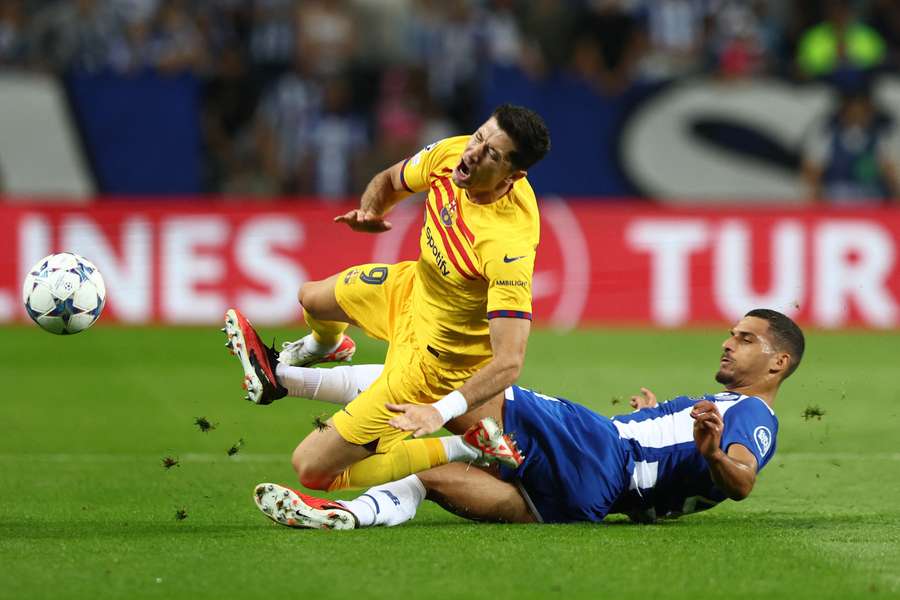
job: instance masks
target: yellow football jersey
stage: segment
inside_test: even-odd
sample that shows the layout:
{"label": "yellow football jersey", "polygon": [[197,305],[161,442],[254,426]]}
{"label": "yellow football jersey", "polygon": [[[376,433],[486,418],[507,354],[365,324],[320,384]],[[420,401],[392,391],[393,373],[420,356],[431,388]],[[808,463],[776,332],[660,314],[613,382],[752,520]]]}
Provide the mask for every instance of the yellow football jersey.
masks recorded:
{"label": "yellow football jersey", "polygon": [[532,279],[540,226],[538,209],[534,192],[525,178],[518,179],[504,196],[490,204],[476,204],[469,199],[467,192],[453,184],[451,173],[459,162],[470,136],[460,136],[446,139],[426,147],[403,164],[401,174],[402,183],[409,192],[427,191],[424,220],[420,238],[421,253],[416,266],[416,280],[413,289],[413,310],[416,320],[415,333],[419,346],[444,362],[469,364],[487,359],[492,355],[487,321],[494,317],[532,318]]}

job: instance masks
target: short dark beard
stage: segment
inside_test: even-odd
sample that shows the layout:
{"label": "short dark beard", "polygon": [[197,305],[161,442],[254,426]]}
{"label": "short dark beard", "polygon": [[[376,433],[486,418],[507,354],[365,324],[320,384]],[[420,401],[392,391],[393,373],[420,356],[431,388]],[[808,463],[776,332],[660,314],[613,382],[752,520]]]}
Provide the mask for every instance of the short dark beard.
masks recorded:
{"label": "short dark beard", "polygon": [[727,374],[720,370],[715,374],[715,380],[719,383],[727,386],[734,383],[734,375]]}

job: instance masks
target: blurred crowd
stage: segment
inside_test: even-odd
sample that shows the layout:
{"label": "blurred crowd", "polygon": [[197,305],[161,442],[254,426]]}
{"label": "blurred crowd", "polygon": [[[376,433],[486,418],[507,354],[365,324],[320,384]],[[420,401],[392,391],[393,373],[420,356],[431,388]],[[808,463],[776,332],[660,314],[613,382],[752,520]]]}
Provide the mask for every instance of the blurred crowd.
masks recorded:
{"label": "blurred crowd", "polygon": [[[202,118],[207,192],[235,194],[314,194],[333,198],[359,192],[371,174],[439,137],[470,130],[480,114],[482,91],[493,69],[519,69],[535,81],[562,72],[585,81],[603,96],[618,96],[636,85],[698,73],[736,79],[772,74],[794,78],[830,78],[849,72],[900,67],[900,2],[893,0],[133,0],[1,0],[0,5],[0,67],[56,71],[111,71],[126,73],[149,69],[172,75],[192,73],[202,82]],[[808,164],[828,159],[821,140],[809,152]],[[807,168],[810,185],[821,185],[822,169]],[[859,85],[849,97],[860,97]]]}

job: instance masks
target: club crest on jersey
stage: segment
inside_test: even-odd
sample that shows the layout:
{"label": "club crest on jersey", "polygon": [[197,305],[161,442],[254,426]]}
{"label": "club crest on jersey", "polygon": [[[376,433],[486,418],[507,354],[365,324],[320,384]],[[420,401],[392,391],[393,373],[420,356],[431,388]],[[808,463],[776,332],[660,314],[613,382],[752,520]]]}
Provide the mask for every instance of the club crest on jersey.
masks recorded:
{"label": "club crest on jersey", "polygon": [[457,209],[457,201],[455,197],[451,197],[446,207],[441,208],[440,215],[442,223],[448,228],[452,226]]}
{"label": "club crest on jersey", "polygon": [[754,438],[759,451],[760,451],[760,455],[764,457],[768,452],[771,446],[772,440],[772,435],[769,429],[764,426],[758,426],[754,431]]}

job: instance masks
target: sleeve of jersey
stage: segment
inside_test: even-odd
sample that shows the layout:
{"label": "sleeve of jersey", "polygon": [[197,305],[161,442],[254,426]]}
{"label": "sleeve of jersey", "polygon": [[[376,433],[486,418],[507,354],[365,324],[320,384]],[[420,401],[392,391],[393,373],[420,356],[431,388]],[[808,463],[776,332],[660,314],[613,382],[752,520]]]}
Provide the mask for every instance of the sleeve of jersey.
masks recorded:
{"label": "sleeve of jersey", "polygon": [[757,462],[757,471],[762,469],[774,453],[777,430],[777,423],[768,410],[760,401],[753,399],[746,399],[727,411],[724,416],[724,430],[720,446],[727,452],[729,446],[736,443],[745,447],[755,455]]}
{"label": "sleeve of jersey", "polygon": [[487,303],[487,318],[515,318],[532,319],[532,280],[536,250],[523,248],[518,249],[512,248],[507,251],[492,257],[485,261],[484,274],[488,282]]}
{"label": "sleeve of jersey", "polygon": [[434,171],[436,166],[447,157],[447,151],[452,143],[452,139],[448,138],[428,145],[415,154],[404,161],[401,170],[401,183],[408,192],[415,193],[428,190],[430,183],[430,174]]}

